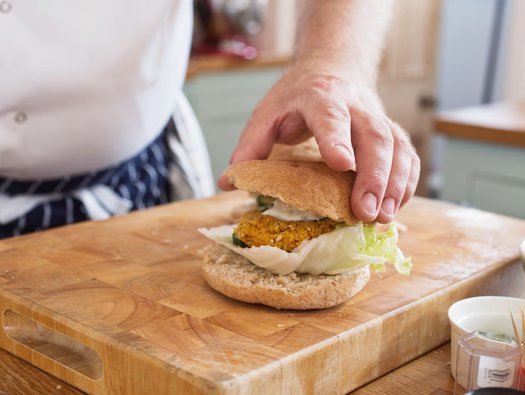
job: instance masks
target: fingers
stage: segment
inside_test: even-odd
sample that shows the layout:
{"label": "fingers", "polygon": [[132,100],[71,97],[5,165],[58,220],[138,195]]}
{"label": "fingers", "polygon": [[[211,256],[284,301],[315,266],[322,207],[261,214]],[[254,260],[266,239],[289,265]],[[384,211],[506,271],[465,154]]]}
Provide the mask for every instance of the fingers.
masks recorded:
{"label": "fingers", "polygon": [[400,205],[400,208],[403,207],[414,194],[420,177],[421,163],[420,159],[414,150],[414,154],[412,158],[411,167],[411,171],[405,192]]}
{"label": "fingers", "polygon": [[353,111],[352,116],[352,136],[356,154],[357,174],[352,193],[351,200],[352,211],[357,218],[365,222],[372,222],[376,220],[383,202],[392,167],[394,140],[391,131],[386,122],[361,111]]}
{"label": "fingers", "polygon": [[366,222],[377,221],[381,223],[390,223],[399,209],[414,195],[419,177],[420,171],[420,160],[415,151],[406,132],[397,124],[386,118],[384,122],[373,121],[379,117],[356,111],[353,115],[352,126],[357,162],[357,174],[351,198],[352,209],[357,218]]}
{"label": "fingers", "polygon": [[[390,223],[399,209],[406,193],[410,177],[412,173],[412,165],[413,157],[417,157],[413,149],[409,138],[400,126],[390,121],[388,121],[393,138],[393,151],[392,166],[385,193],[377,219],[381,223]],[[408,192],[413,194],[413,190]]]}
{"label": "fingers", "polygon": [[344,102],[339,103],[335,101],[327,102],[311,100],[313,101],[300,110],[310,131],[312,132],[318,144],[321,155],[329,167],[337,171],[355,170],[355,157],[351,141],[351,121],[348,109]]}

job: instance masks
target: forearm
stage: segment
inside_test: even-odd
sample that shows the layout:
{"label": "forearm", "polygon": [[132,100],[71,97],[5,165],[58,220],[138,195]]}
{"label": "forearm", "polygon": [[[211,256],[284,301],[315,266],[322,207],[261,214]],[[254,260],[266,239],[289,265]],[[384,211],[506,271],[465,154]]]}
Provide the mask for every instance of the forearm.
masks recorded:
{"label": "forearm", "polygon": [[338,71],[362,79],[364,83],[375,84],[377,76],[377,68],[381,55],[384,38],[390,20],[392,5],[392,0],[300,0],[301,7],[297,33],[294,64],[304,68],[322,71]]}

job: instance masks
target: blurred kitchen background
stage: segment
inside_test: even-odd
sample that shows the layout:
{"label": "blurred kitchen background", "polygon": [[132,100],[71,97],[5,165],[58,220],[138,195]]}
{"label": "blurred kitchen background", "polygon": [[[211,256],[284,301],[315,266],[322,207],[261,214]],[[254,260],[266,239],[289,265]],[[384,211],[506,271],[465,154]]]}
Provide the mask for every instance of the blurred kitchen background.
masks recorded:
{"label": "blurred kitchen background", "polygon": [[[422,159],[422,174],[418,191],[419,195],[439,198],[496,212],[525,218],[525,0],[395,0],[395,13],[381,65],[379,90],[388,114],[408,131]],[[195,27],[193,53],[189,68],[185,90],[201,124],[208,147],[215,179],[220,176],[247,120],[258,101],[280,76],[292,56],[296,22],[301,0],[195,0]]]}

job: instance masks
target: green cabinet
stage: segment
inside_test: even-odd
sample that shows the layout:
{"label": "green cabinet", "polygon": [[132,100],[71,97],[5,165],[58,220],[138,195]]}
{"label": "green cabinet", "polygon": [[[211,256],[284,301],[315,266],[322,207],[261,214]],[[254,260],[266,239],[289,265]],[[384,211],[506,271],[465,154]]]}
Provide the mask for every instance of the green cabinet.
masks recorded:
{"label": "green cabinet", "polygon": [[443,186],[441,197],[446,200],[457,202],[463,202],[481,209],[521,218],[525,218],[525,147],[466,139],[447,136],[444,153]]}
{"label": "green cabinet", "polygon": [[186,83],[185,92],[199,120],[209,152],[214,179],[218,180],[222,172],[226,167],[243,129],[257,103],[281,76],[282,71],[281,67],[269,68],[223,71],[201,73]]}

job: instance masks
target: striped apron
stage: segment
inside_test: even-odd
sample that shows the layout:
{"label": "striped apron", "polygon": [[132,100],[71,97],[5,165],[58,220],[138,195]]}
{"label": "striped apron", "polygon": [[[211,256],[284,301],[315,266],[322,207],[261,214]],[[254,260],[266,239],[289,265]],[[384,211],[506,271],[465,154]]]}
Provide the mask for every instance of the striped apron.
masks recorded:
{"label": "striped apron", "polygon": [[171,201],[201,196],[196,187],[198,182],[191,170],[191,163],[183,146],[172,118],[167,125],[160,135],[140,153],[132,158],[109,168],[80,175],[51,180],[22,181],[0,177],[0,239],[82,221],[103,219],[133,210],[142,209]]}

